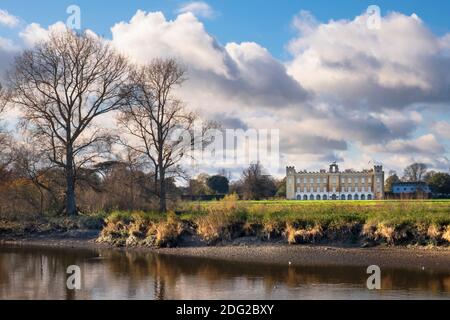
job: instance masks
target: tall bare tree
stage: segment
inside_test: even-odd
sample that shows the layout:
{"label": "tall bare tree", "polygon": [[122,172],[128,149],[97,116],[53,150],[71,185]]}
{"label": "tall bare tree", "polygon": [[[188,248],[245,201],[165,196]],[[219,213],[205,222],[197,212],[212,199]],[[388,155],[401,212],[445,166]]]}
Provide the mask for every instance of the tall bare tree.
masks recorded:
{"label": "tall bare tree", "polygon": [[187,155],[187,149],[192,145],[181,140],[173,139],[172,134],[177,130],[191,131],[196,117],[194,113],[188,111],[181,101],[174,96],[173,92],[176,87],[181,86],[184,81],[185,70],[173,59],[155,59],[150,64],[136,69],[131,76],[131,94],[127,105],[122,110],[119,122],[130,136],[128,146],[146,156],[150,163],[155,174],[155,186],[156,194],[159,198],[159,209],[162,213],[167,211],[167,182],[168,178],[176,176],[182,172],[180,162]]}
{"label": "tall bare tree", "polygon": [[420,182],[424,180],[426,172],[427,172],[427,165],[422,163],[414,163],[407,167],[404,171],[404,175],[403,180],[407,181],[408,182]]}
{"label": "tall bare tree", "polygon": [[30,131],[36,142],[53,164],[63,169],[66,177],[65,211],[70,216],[78,213],[75,190],[77,171],[86,165],[93,162],[102,154],[108,151],[110,136],[94,124],[97,118],[118,108],[127,98],[125,87],[128,71],[127,60],[118,54],[103,40],[86,33],[78,34],[68,30],[51,34],[48,40],[25,52],[16,58],[15,65],[9,74],[10,87],[12,91],[10,102],[22,108],[24,114],[23,122]]}

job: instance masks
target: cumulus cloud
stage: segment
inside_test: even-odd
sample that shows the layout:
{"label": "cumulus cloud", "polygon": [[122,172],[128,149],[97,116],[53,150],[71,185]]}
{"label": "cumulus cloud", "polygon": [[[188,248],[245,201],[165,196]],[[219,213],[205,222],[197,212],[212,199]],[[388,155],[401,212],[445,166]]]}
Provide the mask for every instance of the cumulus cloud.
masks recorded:
{"label": "cumulus cloud", "polygon": [[387,157],[393,153],[424,155],[427,151],[437,157],[447,152],[435,135],[425,134],[416,138],[416,131],[423,126],[423,116],[417,105],[423,103],[447,103],[450,99],[448,90],[449,78],[445,71],[449,61],[448,49],[450,36],[435,37],[418,17],[393,13],[383,18],[381,30],[367,30],[365,14],[350,21],[331,21],[325,24],[317,21],[311,14],[303,12],[293,20],[300,35],[289,43],[289,50],[293,56],[291,61],[283,63],[274,58],[266,49],[255,42],[219,44],[192,12],[181,14],[174,20],[167,20],[162,13],[146,13],[139,10],[129,22],[121,22],[112,28],[114,46],[137,62],[144,63],[155,57],[176,57],[189,68],[189,80],[180,92],[189,105],[202,111],[206,117],[227,119],[227,127],[280,128],[282,154],[285,160],[292,159],[302,162],[307,158],[317,164],[326,162],[331,159],[351,161],[358,152],[366,152],[366,156],[376,158],[380,152]]}
{"label": "cumulus cloud", "polygon": [[433,134],[429,134],[421,136],[415,139],[407,140],[399,139],[390,141],[386,144],[382,145],[381,144],[368,147],[367,149],[375,152],[388,153],[416,155],[440,155],[446,152],[445,148],[437,139]]}
{"label": "cumulus cloud", "polygon": [[382,18],[380,30],[372,30],[367,27],[367,15],[361,15],[352,20],[331,21],[327,23],[318,23],[310,14],[303,12],[293,22],[300,35],[289,43],[288,48],[294,59],[289,63],[289,72],[306,88],[314,91],[323,98],[343,104],[350,108],[363,106],[372,110],[383,108],[403,108],[418,102],[450,102],[449,84],[450,78],[447,71],[450,67],[450,57],[444,53],[448,47],[448,35],[441,38],[434,35],[416,15],[407,16],[399,13],[392,13]]}
{"label": "cumulus cloud", "polygon": [[263,107],[282,108],[294,104],[302,103],[308,99],[308,93],[291,77],[287,73],[284,65],[272,57],[270,53],[264,48],[255,43],[230,43],[225,46],[220,45],[205,29],[203,24],[191,13],[180,14],[175,20],[167,20],[161,12],[146,13],[140,10],[129,22],[121,22],[112,27],[113,43],[119,51],[128,56],[136,63],[147,63],[157,57],[174,57],[187,66],[189,79],[184,90],[187,99],[204,110],[211,110],[211,103],[221,103],[220,109],[233,109],[241,110],[246,107],[259,108]]}
{"label": "cumulus cloud", "polygon": [[20,22],[19,18],[9,13],[5,10],[0,9],[0,25],[7,26],[5,27],[13,28],[18,26]]}
{"label": "cumulus cloud", "polygon": [[217,14],[214,10],[210,5],[205,2],[201,1],[192,1],[194,2],[189,2],[182,5],[181,5],[177,11],[180,14],[189,12],[192,13],[198,17],[211,18],[212,18]]}
{"label": "cumulus cloud", "polygon": [[67,29],[66,25],[62,22],[58,22],[44,29],[40,24],[36,23],[32,23],[26,26],[24,30],[19,33],[19,35],[27,47],[32,47],[39,43],[48,39],[50,33],[54,32],[63,31]]}
{"label": "cumulus cloud", "polygon": [[[220,44],[206,29],[198,17],[206,17],[191,3],[186,4],[175,19],[169,20],[160,12],[145,12],[140,10],[128,21],[119,22],[113,26],[111,44],[137,64],[145,64],[158,57],[175,58],[186,66],[188,80],[177,93],[189,107],[198,111],[202,117],[221,122],[224,128],[237,129],[280,129],[282,165],[295,165],[300,168],[319,169],[331,161],[344,162],[343,167],[362,169],[374,161],[381,161],[389,168],[397,169],[414,161],[422,161],[434,168],[448,168],[447,150],[442,139],[450,139],[450,123],[441,120],[434,122],[427,111],[433,109],[440,117],[448,112],[450,79],[450,34],[436,37],[416,15],[406,16],[395,12],[383,17],[380,30],[367,30],[365,14],[352,19],[322,23],[306,12],[300,13],[292,22],[299,34],[287,46],[293,58],[284,62],[274,58],[266,48],[254,42]],[[60,22],[45,28],[33,22],[19,33],[26,47],[30,47],[47,38],[51,31],[66,27]],[[0,38],[0,53],[18,50],[12,41]]]}

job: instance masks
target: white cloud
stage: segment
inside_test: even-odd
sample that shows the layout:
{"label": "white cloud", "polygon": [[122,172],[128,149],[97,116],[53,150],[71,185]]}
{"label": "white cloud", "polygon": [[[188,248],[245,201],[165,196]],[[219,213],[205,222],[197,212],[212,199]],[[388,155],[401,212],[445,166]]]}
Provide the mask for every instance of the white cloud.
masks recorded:
{"label": "white cloud", "polygon": [[156,57],[165,57],[169,56],[178,58],[191,67],[199,70],[210,71],[220,75],[227,76],[226,53],[219,47],[214,38],[207,34],[202,23],[191,13],[180,14],[174,21],[166,20],[162,12],[153,12],[147,13],[143,11],[139,10],[129,22],[121,22],[112,27],[113,41],[118,50],[128,55],[136,62],[145,63]]}
{"label": "white cloud", "polygon": [[193,14],[198,17],[211,18],[212,18],[217,14],[214,10],[210,5],[205,2],[201,1],[192,1],[194,2],[189,2],[182,5],[180,7],[176,12],[180,14],[189,12]]}
{"label": "white cloud", "polygon": [[450,122],[444,121],[439,121],[434,124],[434,131],[441,137],[445,139],[450,139]]}
{"label": "white cloud", "polygon": [[3,25],[10,28],[13,28],[18,26],[20,22],[19,18],[13,15],[12,15],[5,10],[0,9],[0,25]]}
{"label": "white cloud", "polygon": [[[265,107],[273,107],[280,108],[306,101],[308,93],[291,77],[287,73],[284,65],[272,57],[266,49],[255,43],[244,43],[240,44],[232,43],[222,46],[206,31],[203,24],[191,13],[180,14],[174,21],[167,20],[162,13],[146,13],[139,10],[129,22],[120,22],[112,28],[112,43],[122,53],[128,56],[136,63],[147,63],[158,57],[175,57],[187,66],[189,80],[183,90],[185,97],[197,107],[203,110],[220,112],[222,110],[242,109],[248,107],[260,108]],[[217,104],[217,110],[212,109],[212,104]]]}
{"label": "white cloud", "polygon": [[42,27],[37,23],[32,23],[26,26],[26,28],[22,31],[19,34],[21,38],[24,42],[26,46],[30,47],[34,46],[40,42],[45,41],[48,39],[50,33],[59,31],[66,30],[66,25],[62,22],[57,22],[46,29]]}
{"label": "white cloud", "polygon": [[20,52],[20,47],[16,44],[10,39],[0,37],[0,80],[3,80],[3,78],[7,69],[8,69],[10,65],[13,61],[14,56]]}
{"label": "white cloud", "polygon": [[344,104],[348,107],[365,107],[373,110],[381,108],[402,108],[416,102],[450,102],[450,93],[448,89],[450,82],[447,70],[450,69],[450,57],[446,56],[444,49],[448,43],[448,35],[443,38],[436,37],[416,15],[408,16],[397,13],[392,13],[382,18],[380,30],[370,30],[367,26],[367,15],[361,15],[352,20],[341,20],[320,24],[306,13],[301,13],[293,22],[299,33],[298,37],[291,41],[288,47],[294,59],[289,63],[289,72],[306,88],[312,90],[324,98]]}
{"label": "white cloud", "polygon": [[413,155],[423,155],[427,156],[434,155],[440,155],[446,152],[445,148],[437,139],[433,134],[427,134],[412,140],[397,139],[391,141],[386,144],[381,145],[381,144],[370,146],[365,149],[373,151],[371,152],[385,153]]}
{"label": "white cloud", "polygon": [[[170,21],[160,12],[139,11],[128,21],[120,22],[113,26],[111,43],[135,63],[144,64],[157,57],[174,57],[186,66],[188,80],[177,93],[189,107],[199,111],[201,116],[223,122],[226,128],[241,128],[280,129],[283,165],[295,165],[300,168],[315,169],[326,167],[328,162],[336,160],[343,163],[342,167],[361,169],[368,166],[369,161],[376,160],[383,162],[387,167],[397,169],[414,161],[423,161],[435,168],[443,168],[449,163],[443,141],[450,138],[450,125],[444,121],[437,122],[433,129],[427,127],[432,107],[439,116],[448,113],[448,108],[436,109],[436,105],[448,106],[450,99],[448,70],[450,65],[450,34],[440,38],[433,35],[417,16],[407,16],[395,13],[382,18],[382,30],[367,30],[363,14],[350,21],[332,21],[322,24],[305,11],[295,18],[293,24],[300,34],[288,44],[293,60],[286,62],[279,61],[265,48],[254,42],[220,44],[206,29],[193,10],[186,11]],[[47,38],[51,30],[66,27],[60,21],[46,29],[35,23],[29,25],[19,34],[28,48]],[[0,39],[0,53],[14,46],[13,42]]]}

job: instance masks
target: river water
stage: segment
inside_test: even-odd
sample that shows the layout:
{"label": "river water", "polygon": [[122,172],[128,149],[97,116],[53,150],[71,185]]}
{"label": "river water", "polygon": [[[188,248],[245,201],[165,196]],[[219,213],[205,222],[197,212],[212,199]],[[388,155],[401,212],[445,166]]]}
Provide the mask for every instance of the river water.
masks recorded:
{"label": "river water", "polygon": [[[295,299],[450,299],[450,267],[448,272],[418,271],[395,269],[382,271],[382,290],[370,291],[366,288],[367,273],[365,268],[320,266],[312,267],[235,263],[195,258],[185,258],[159,255],[147,252],[100,249],[80,249],[0,246],[0,299],[137,299],[141,300],[166,299],[272,299],[276,300]],[[67,290],[67,268],[72,265],[80,266],[81,273],[81,290]]]}

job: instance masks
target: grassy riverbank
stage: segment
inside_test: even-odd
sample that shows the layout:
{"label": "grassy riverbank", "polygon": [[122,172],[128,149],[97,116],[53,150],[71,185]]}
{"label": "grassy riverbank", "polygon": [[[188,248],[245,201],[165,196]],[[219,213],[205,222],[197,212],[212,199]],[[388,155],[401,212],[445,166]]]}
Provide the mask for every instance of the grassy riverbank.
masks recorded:
{"label": "grassy riverbank", "polygon": [[108,216],[98,242],[121,246],[145,246],[170,247],[185,243],[215,245],[229,242],[241,237],[252,237],[253,241],[282,242],[293,244],[328,243],[345,243],[369,246],[382,244],[395,245],[425,245],[448,246],[450,242],[450,201],[386,201],[382,202],[368,201],[330,201],[326,202],[272,201],[255,202],[249,201],[238,201],[231,195],[222,201],[203,203],[183,203],[176,212],[164,217],[156,213],[132,212],[115,212]]}
{"label": "grassy riverbank", "polygon": [[32,236],[50,235],[61,234],[73,231],[86,230],[96,230],[100,231],[103,228],[106,215],[102,214],[94,214],[92,215],[80,215],[75,217],[71,217],[44,215],[36,215],[28,216],[24,215],[0,217],[0,238],[7,239],[17,239],[26,238]]}

